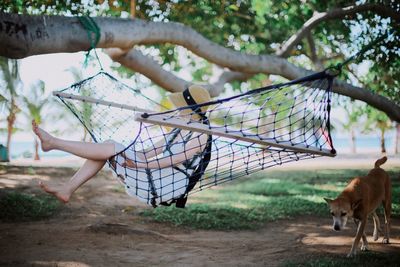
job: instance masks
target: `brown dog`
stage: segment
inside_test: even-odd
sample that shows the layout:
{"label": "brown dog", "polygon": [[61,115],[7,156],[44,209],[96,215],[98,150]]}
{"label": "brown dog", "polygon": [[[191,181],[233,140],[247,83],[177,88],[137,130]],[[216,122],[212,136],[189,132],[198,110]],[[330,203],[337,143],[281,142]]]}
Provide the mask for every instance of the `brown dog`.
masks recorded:
{"label": "brown dog", "polygon": [[333,229],[337,231],[341,230],[346,225],[348,218],[352,217],[358,227],[356,236],[350,251],[350,253],[346,256],[351,257],[356,255],[359,242],[362,236],[362,243],[361,250],[368,250],[368,245],[366,236],[364,232],[365,226],[367,222],[368,215],[372,215],[374,222],[374,233],[373,235],[375,242],[378,238],[378,230],[380,227],[379,220],[375,212],[378,206],[382,203],[384,208],[385,222],[384,236],[383,243],[389,243],[389,234],[391,210],[391,182],[388,175],[380,166],[386,162],[387,158],[383,157],[375,162],[375,168],[370,171],[366,177],[357,177],[350,181],[342,193],[334,200],[324,198],[329,205],[333,220]]}

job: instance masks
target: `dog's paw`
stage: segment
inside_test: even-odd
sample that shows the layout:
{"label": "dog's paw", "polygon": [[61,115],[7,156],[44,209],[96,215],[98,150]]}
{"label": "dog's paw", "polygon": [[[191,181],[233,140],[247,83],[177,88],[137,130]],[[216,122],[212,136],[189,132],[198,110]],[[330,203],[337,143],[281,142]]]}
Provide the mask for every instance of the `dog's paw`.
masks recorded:
{"label": "dog's paw", "polygon": [[374,232],[373,236],[373,240],[376,241],[379,239],[379,236],[377,232]]}
{"label": "dog's paw", "polygon": [[361,247],[361,251],[368,251],[369,250],[368,245],[362,245]]}
{"label": "dog's paw", "polygon": [[351,258],[355,257],[357,253],[355,252],[357,251],[351,251],[351,252],[347,254],[347,258]]}
{"label": "dog's paw", "polygon": [[383,238],[382,243],[385,244],[389,244],[390,242],[389,243],[389,238]]}

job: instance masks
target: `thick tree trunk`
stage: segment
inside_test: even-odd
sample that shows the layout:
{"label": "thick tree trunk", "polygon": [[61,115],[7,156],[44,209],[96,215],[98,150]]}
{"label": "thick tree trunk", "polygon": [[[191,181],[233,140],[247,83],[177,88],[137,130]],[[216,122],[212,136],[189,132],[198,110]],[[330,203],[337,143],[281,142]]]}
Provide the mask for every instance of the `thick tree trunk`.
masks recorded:
{"label": "thick tree trunk", "polygon": [[[101,31],[101,37],[97,47],[102,48],[120,48],[127,51],[135,45],[144,44],[159,44],[170,43],[183,46],[199,56],[211,62],[234,71],[252,74],[261,73],[279,75],[291,80],[312,74],[313,72],[294,65],[286,59],[271,55],[251,55],[229,49],[212,42],[189,27],[178,23],[149,22],[138,19],[122,19],[99,17],[94,19]],[[77,18],[56,16],[35,16],[0,13],[0,55],[12,58],[21,58],[39,54],[83,51],[89,49],[90,43],[87,37],[87,33]],[[333,86],[333,92],[363,101],[372,106],[384,112],[393,120],[400,122],[400,106],[382,96],[374,94],[370,90],[358,87],[336,80]],[[182,91],[185,88],[178,88]]]}

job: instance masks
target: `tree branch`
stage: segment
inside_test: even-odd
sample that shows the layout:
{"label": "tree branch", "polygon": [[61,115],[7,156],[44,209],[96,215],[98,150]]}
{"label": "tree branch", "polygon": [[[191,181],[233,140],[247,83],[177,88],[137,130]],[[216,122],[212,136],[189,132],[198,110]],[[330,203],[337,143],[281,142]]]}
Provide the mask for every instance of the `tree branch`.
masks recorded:
{"label": "tree branch", "polygon": [[[148,56],[143,55],[139,50],[132,49],[128,52],[117,48],[110,48],[105,50],[105,53],[114,61],[118,62],[124,66],[129,68],[146,76],[156,84],[168,91],[173,92],[178,92],[182,91],[192,84],[192,83],[182,79],[170,72],[163,69],[155,60]],[[251,74],[229,71],[225,71],[219,76],[215,82],[201,85],[208,89],[212,97],[218,96],[223,90],[225,84],[237,80],[243,81],[248,79],[253,75]]]}
{"label": "tree branch", "polygon": [[[149,22],[137,19],[129,20],[110,18],[93,18],[101,30],[101,37],[97,47],[103,48],[118,47],[126,50],[137,44],[156,44],[171,43],[185,47],[201,57],[220,66],[228,68],[235,71],[253,74],[260,73],[280,75],[290,80],[309,75],[314,72],[296,66],[285,59],[269,55],[251,55],[232,50],[221,46],[207,39],[189,27],[176,23]],[[32,55],[49,53],[72,52],[87,50],[90,46],[86,31],[82,27],[77,18],[54,16],[34,16],[0,13],[0,55],[15,58],[26,57]],[[336,92],[363,101],[376,108],[385,112],[391,119],[400,121],[400,107],[390,100],[372,93],[368,90],[337,81],[332,89]]]}
{"label": "tree branch", "polygon": [[321,22],[328,20],[345,18],[346,16],[351,15],[362,12],[372,11],[378,14],[383,17],[390,17],[395,20],[400,21],[400,14],[390,8],[383,5],[375,4],[366,4],[362,5],[356,6],[351,6],[343,8],[336,8],[323,13],[316,12],[310,19],[306,21],[300,29],[285,42],[282,46],[276,53],[277,56],[282,57],[287,57],[290,53],[294,46],[298,44],[313,28]]}
{"label": "tree branch", "polygon": [[316,51],[315,43],[311,34],[311,32],[308,32],[307,35],[307,41],[309,45],[310,51],[310,58],[317,70],[321,71],[325,68],[324,67],[321,61],[318,57]]}

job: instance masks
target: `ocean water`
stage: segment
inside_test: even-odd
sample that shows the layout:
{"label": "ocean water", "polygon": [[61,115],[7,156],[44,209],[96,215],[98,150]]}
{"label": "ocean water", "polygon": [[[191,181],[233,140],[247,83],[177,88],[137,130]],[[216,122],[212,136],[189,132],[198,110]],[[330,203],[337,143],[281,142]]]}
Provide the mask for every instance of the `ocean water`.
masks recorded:
{"label": "ocean water", "polygon": [[[28,157],[32,157],[34,150],[34,142],[12,142],[11,147],[11,157],[15,159],[15,158]],[[380,151],[380,141],[378,137],[370,136],[361,136],[356,139],[356,147],[359,152],[364,149],[375,150],[378,154]],[[335,147],[339,152],[343,151],[350,152],[351,146],[350,137],[337,137],[333,136],[333,143]],[[39,149],[39,155],[42,157],[47,158],[64,157],[70,154],[60,151],[56,151],[44,152]],[[394,149],[394,143],[395,139],[394,135],[390,135],[385,138],[387,152],[392,152]]]}
{"label": "ocean water", "polygon": [[[362,136],[360,137],[356,137],[356,148],[362,149],[363,148],[375,148],[380,149],[380,139],[377,137]],[[342,137],[338,138],[333,136],[333,143],[336,148],[348,148],[351,146],[350,137]],[[387,136],[389,137],[385,137],[385,145],[387,150],[393,148],[395,144],[394,143],[395,139],[394,136]]]}
{"label": "ocean water", "polygon": [[[12,142],[10,147],[11,151],[10,150],[11,158],[19,158],[24,157],[28,158],[33,157],[34,151],[34,143],[32,142]],[[43,152],[39,147],[39,156],[42,157],[47,157],[51,158],[58,157],[64,157],[69,155],[68,153],[60,151],[54,150],[55,151]]]}

